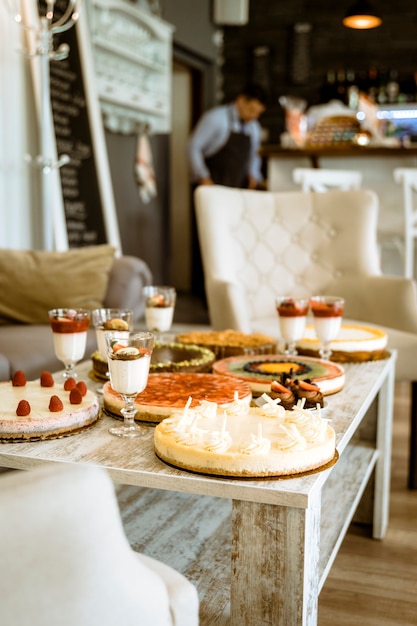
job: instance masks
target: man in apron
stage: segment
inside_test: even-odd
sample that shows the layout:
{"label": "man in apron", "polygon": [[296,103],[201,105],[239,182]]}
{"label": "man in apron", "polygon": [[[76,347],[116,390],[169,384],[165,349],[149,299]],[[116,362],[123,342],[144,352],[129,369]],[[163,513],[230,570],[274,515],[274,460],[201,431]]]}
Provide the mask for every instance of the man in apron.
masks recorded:
{"label": "man in apron", "polygon": [[265,111],[266,96],[263,89],[256,85],[249,85],[237,96],[234,102],[216,107],[204,113],[195,128],[191,136],[188,147],[188,154],[193,184],[218,184],[231,187],[248,188],[254,189],[262,182],[261,163],[258,153],[260,142],[261,129],[257,118]]}
{"label": "man in apron", "polygon": [[[265,111],[266,95],[261,86],[249,84],[236,98],[232,103],[216,107],[203,114],[192,133],[188,146],[188,156],[193,186],[218,184],[230,187],[256,189],[262,181],[261,162],[258,152],[260,146],[261,128],[257,118]],[[204,298],[204,280],[196,226],[195,215],[193,210],[192,223],[193,248],[192,253],[192,293]]]}

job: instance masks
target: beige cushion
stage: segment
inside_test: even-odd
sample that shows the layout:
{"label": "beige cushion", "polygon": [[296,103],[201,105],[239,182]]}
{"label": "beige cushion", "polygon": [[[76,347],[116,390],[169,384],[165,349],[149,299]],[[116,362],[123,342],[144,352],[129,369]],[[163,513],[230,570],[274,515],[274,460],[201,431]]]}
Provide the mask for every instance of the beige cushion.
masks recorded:
{"label": "beige cushion", "polygon": [[48,323],[48,309],[61,307],[85,308],[89,309],[101,307],[106,293],[109,275],[113,263],[115,251],[111,245],[100,245],[59,252],[0,249],[0,292],[2,296],[0,300],[0,323],[20,322],[25,323]]}

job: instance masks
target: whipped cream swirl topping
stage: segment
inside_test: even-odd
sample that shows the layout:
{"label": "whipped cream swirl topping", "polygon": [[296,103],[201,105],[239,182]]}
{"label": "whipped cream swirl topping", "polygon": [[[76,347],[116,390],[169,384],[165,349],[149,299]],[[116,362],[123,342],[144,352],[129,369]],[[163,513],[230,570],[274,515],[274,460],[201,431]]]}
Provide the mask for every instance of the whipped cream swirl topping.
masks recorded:
{"label": "whipped cream swirl topping", "polygon": [[214,431],[208,435],[207,441],[205,447],[207,451],[212,452],[218,452],[227,450],[231,446],[232,442],[232,438],[230,434],[226,429],[227,425],[227,416],[226,413],[223,417],[221,431]]}
{"label": "whipped cream swirl topping", "polygon": [[278,424],[274,439],[274,443],[282,450],[287,450],[291,449],[302,450],[306,449],[307,445],[306,439],[302,436],[296,425],[292,423],[287,424]]}
{"label": "whipped cream swirl topping", "polygon": [[262,425],[260,422],[258,425],[258,430],[257,434],[253,433],[250,434],[250,443],[240,449],[241,453],[250,455],[251,454],[267,454],[271,447],[271,441],[268,439],[263,437],[262,430]]}
{"label": "whipped cream swirl topping", "polygon": [[286,421],[295,424],[301,435],[310,443],[319,442],[325,439],[327,428],[328,420],[321,418],[319,414],[314,415],[311,411],[312,410],[302,409],[296,406],[289,413]]}
{"label": "whipped cream swirl topping", "polygon": [[239,400],[238,392],[236,390],[234,393],[234,398],[233,402],[230,406],[225,409],[225,413],[228,415],[246,415],[249,411],[249,405],[247,401],[243,399]]}
{"label": "whipped cream swirl topping", "polygon": [[164,419],[162,423],[164,429],[168,432],[184,432],[188,428],[190,423],[195,419],[196,412],[190,408],[190,406],[193,398],[189,397],[185,406],[182,412],[173,414],[168,418]]}

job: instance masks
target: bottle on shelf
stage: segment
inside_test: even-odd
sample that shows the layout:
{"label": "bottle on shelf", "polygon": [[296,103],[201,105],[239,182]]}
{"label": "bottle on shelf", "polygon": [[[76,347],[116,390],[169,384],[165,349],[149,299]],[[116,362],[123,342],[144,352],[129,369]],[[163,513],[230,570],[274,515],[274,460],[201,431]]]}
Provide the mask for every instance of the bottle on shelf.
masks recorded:
{"label": "bottle on shelf", "polygon": [[380,70],[379,75],[379,80],[377,96],[376,96],[378,104],[382,105],[388,103],[387,84],[388,83],[387,72],[384,70]]}
{"label": "bottle on shelf", "polygon": [[398,79],[398,71],[395,69],[391,69],[389,72],[387,87],[387,91],[388,103],[393,104],[397,104],[400,90]]}
{"label": "bottle on shelf", "polygon": [[368,71],[367,86],[367,92],[369,97],[375,102],[377,102],[378,88],[378,71],[375,66],[371,66]]}
{"label": "bottle on shelf", "polygon": [[354,70],[348,69],[346,73],[347,97],[347,103],[349,107],[353,110],[357,110],[359,102],[359,87],[356,80],[356,76]]}
{"label": "bottle on shelf", "polygon": [[346,72],[343,68],[337,69],[336,92],[336,97],[345,103],[347,102],[346,76]]}

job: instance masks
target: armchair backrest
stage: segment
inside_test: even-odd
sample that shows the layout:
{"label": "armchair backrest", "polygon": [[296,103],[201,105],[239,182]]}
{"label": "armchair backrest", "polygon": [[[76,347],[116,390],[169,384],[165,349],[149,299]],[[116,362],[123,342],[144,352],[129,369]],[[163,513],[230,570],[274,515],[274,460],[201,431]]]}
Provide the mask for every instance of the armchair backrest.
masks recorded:
{"label": "armchair backrest", "polygon": [[233,189],[220,186],[200,186],[195,193],[196,214],[210,318],[214,328],[235,328],[248,333],[253,326],[252,320],[275,315],[275,295],[307,296],[337,288],[337,280],[347,276],[380,274],[376,233],[377,229],[378,199],[374,192],[365,190],[351,191],[331,191],[324,194],[297,191],[285,192],[270,192]]}

